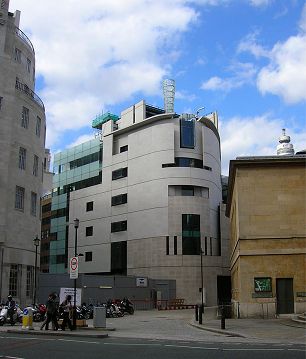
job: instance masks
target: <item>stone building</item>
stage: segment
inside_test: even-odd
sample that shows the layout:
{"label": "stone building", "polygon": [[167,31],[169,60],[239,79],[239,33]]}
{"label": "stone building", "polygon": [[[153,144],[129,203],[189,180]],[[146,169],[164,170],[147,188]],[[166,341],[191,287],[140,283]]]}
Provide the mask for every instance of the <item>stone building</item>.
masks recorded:
{"label": "stone building", "polygon": [[242,317],[270,317],[278,314],[299,313],[306,310],[306,280],[305,276],[306,258],[306,160],[305,154],[293,155],[290,147],[288,153],[281,156],[257,157],[243,157],[230,161],[228,201],[226,211],[230,219],[231,232],[230,247],[230,263],[232,283],[232,299],[235,304],[235,315]]}
{"label": "stone building", "polygon": [[43,165],[46,125],[44,104],[35,92],[35,54],[33,46],[29,39],[19,28],[20,11],[16,11],[14,14],[8,11],[10,1],[1,1],[0,16],[0,124],[1,129],[0,136],[0,271],[0,299],[5,299],[9,292],[22,306],[33,301],[33,285],[35,258],[35,247],[32,240],[40,233],[40,201],[43,179]]}
{"label": "stone building", "polygon": [[[167,113],[163,110],[149,105],[142,101],[121,112],[120,119],[111,114],[106,114],[95,120],[94,126],[100,128],[102,145],[102,184],[70,191],[69,228],[69,239],[68,258],[74,255],[75,232],[73,219],[78,218],[80,222],[78,230],[78,253],[84,254],[79,259],[79,273],[96,274],[131,275],[151,278],[176,280],[176,297],[185,299],[186,303],[195,304],[201,300],[200,288],[204,287],[204,302],[208,305],[213,305],[230,297],[230,293],[224,293],[224,288],[229,288],[230,279],[227,246],[228,242],[227,221],[224,214],[225,208],[222,202],[220,139],[218,129],[218,119],[216,113],[201,117],[185,114]],[[203,253],[203,283],[201,283],[201,248]],[[67,161],[67,166],[75,166],[75,161]]]}

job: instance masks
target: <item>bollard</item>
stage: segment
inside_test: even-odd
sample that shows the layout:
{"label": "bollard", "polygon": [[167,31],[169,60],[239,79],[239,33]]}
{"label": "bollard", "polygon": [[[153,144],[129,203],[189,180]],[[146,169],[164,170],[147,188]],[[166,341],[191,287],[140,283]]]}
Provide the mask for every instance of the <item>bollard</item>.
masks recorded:
{"label": "bollard", "polygon": [[221,306],[221,329],[224,330],[225,328],[225,311],[224,306]]}
{"label": "bollard", "polygon": [[198,317],[198,305],[196,305],[195,308],[195,320],[198,321],[199,320]]}
{"label": "bollard", "polygon": [[202,309],[202,305],[200,305],[199,308],[199,324],[202,324],[202,313],[203,315]]}
{"label": "bollard", "polygon": [[23,310],[22,327],[22,329],[31,330],[33,330],[33,315],[32,308],[30,307],[28,307]]}

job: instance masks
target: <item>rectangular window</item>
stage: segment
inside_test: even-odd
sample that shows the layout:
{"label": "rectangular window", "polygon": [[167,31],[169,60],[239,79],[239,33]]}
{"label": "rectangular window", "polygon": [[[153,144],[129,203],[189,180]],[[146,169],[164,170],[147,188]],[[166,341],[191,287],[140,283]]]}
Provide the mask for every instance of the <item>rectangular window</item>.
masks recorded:
{"label": "rectangular window", "polygon": [[113,274],[117,274],[126,275],[127,271],[127,242],[125,241],[121,241],[119,242],[115,242],[111,243],[111,273]]}
{"label": "rectangular window", "polygon": [[182,214],[182,255],[199,255],[200,253],[200,215],[194,214]]}
{"label": "rectangular window", "polygon": [[39,138],[40,137],[41,131],[41,118],[37,116],[36,121],[36,134]]}
{"label": "rectangular window", "polygon": [[15,209],[18,209],[23,210],[24,208],[24,203],[25,189],[22,187],[16,186],[15,201]]}
{"label": "rectangular window", "polygon": [[16,62],[21,63],[21,51],[17,48],[15,48],[15,52],[14,59]]}
{"label": "rectangular window", "polygon": [[194,196],[194,187],[192,186],[182,186],[181,191],[181,195],[184,196]]}
{"label": "rectangular window", "polygon": [[194,119],[187,119],[181,118],[180,121],[180,147],[183,148],[194,148],[195,146],[195,135],[194,137],[195,124]]}
{"label": "rectangular window", "polygon": [[27,59],[27,65],[26,63],[27,66],[27,70],[29,74],[31,71],[31,61],[28,57]]}
{"label": "rectangular window", "polygon": [[28,128],[29,124],[29,109],[25,107],[23,107],[22,111],[21,126],[26,129]]}
{"label": "rectangular window", "polygon": [[16,297],[18,293],[17,294],[18,282],[18,265],[16,264],[11,264],[10,268],[9,285],[9,295],[11,295],[14,297]]}
{"label": "rectangular window", "polygon": [[86,227],[86,236],[88,237],[89,236],[93,236],[93,226],[88,226],[90,227]]}
{"label": "rectangular window", "polygon": [[36,216],[37,206],[37,194],[33,192],[31,192],[31,215]]}
{"label": "rectangular window", "polygon": [[174,236],[174,255],[177,255],[177,236]]}
{"label": "rectangular window", "polygon": [[25,149],[21,147],[20,146],[19,153],[19,169],[24,170],[26,169],[26,149]]}
{"label": "rectangular window", "polygon": [[122,178],[127,177],[128,170],[126,166],[125,168],[121,168],[112,172],[112,180],[116,180]]}
{"label": "rectangular window", "polygon": [[166,236],[166,255],[169,255],[169,236]]}
{"label": "rectangular window", "polygon": [[3,98],[4,97],[0,96],[0,112],[2,108]]}
{"label": "rectangular window", "polygon": [[34,155],[33,168],[33,174],[34,176],[38,176],[38,171],[39,157],[36,155]]}
{"label": "rectangular window", "polygon": [[93,261],[92,260],[92,252],[85,252],[85,262]]}
{"label": "rectangular window", "polygon": [[120,221],[111,223],[111,231],[112,233],[116,232],[125,231],[127,230],[127,222],[126,220],[124,221]]}
{"label": "rectangular window", "polygon": [[128,151],[128,145],[123,145],[125,146],[121,146],[120,149],[120,153]]}
{"label": "rectangular window", "polygon": [[111,205],[113,206],[120,205],[126,203],[127,203],[127,194],[125,193],[126,194],[122,194],[115,196],[113,196],[111,200]]}
{"label": "rectangular window", "polygon": [[34,267],[32,266],[27,266],[27,270],[26,285],[26,297],[32,297],[33,289],[34,285],[33,287],[34,280],[33,282]]}
{"label": "rectangular window", "polygon": [[86,205],[86,211],[88,212],[89,211],[93,211],[93,201],[89,202],[87,202]]}

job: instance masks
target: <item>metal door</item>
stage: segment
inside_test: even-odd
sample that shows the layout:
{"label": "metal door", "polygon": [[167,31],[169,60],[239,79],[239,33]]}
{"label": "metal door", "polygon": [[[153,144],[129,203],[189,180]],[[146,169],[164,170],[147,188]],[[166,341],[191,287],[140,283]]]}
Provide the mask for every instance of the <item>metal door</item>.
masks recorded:
{"label": "metal door", "polygon": [[293,279],[291,278],[279,278],[277,279],[276,280],[276,285],[277,307],[277,314],[287,314],[294,313],[294,305],[293,284]]}

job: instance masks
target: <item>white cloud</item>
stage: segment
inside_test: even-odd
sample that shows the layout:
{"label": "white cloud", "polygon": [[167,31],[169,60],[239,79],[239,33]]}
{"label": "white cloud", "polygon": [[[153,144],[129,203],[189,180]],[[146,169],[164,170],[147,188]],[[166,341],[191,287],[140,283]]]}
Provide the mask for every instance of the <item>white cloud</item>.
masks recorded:
{"label": "white cloud", "polygon": [[251,5],[256,7],[265,6],[269,5],[273,0],[250,0],[250,3]]}
{"label": "white cloud", "polygon": [[301,15],[300,26],[300,31],[296,36],[292,36],[285,41],[276,43],[271,50],[267,50],[257,43],[257,33],[251,34],[241,41],[238,47],[238,52],[248,51],[253,54],[256,58],[265,57],[269,59],[269,64],[261,69],[258,74],[257,81],[257,86],[262,94],[271,93],[282,97],[285,102],[291,104],[306,101],[306,4]]}
{"label": "white cloud", "polygon": [[[48,124],[47,146],[52,146],[59,140],[64,131],[78,129],[89,124],[94,115],[109,106],[126,100],[138,92],[148,95],[160,93],[160,83],[171,67],[172,62],[179,56],[180,37],[197,20],[198,14],[192,7],[189,0],[126,0],[122,1],[106,0],[90,0],[90,3],[81,0],[49,1],[25,0],[11,0],[10,11],[21,10],[21,28],[30,36],[36,51],[36,74],[43,76],[45,87],[40,94],[45,104]],[[212,4],[217,1],[203,1],[203,4]]]}
{"label": "white cloud", "polygon": [[254,79],[257,70],[256,69],[253,64],[249,63],[235,63],[227,69],[233,72],[233,76],[228,78],[223,79],[217,76],[212,77],[208,80],[202,83],[201,89],[206,90],[219,90],[227,92],[235,88],[238,88],[248,83],[252,83]]}
{"label": "white cloud", "polygon": [[257,58],[262,57],[269,57],[270,56],[269,51],[262,46],[257,43],[257,39],[259,35],[259,31],[255,31],[255,32],[248,34],[245,38],[241,40],[238,46],[237,51],[238,53],[245,52],[249,52]]}
{"label": "white cloud", "polygon": [[259,73],[257,83],[259,90],[264,94],[268,92],[281,96],[286,103],[296,103],[302,101],[306,101],[306,34],[289,38],[285,43],[279,43],[274,46],[271,52],[271,61],[269,65],[263,68]]}
{"label": "white cloud", "polygon": [[270,114],[264,114],[260,116],[244,118],[238,117],[234,117],[229,119],[220,121],[221,150],[222,156],[222,174],[228,174],[229,161],[239,156],[267,156],[276,155],[276,148],[278,144],[278,139],[281,134],[281,129],[286,127],[286,132],[291,138],[291,142],[294,146],[295,152],[306,147],[306,128],[302,132],[300,128],[295,128],[290,125],[286,124],[284,120],[272,117]]}

